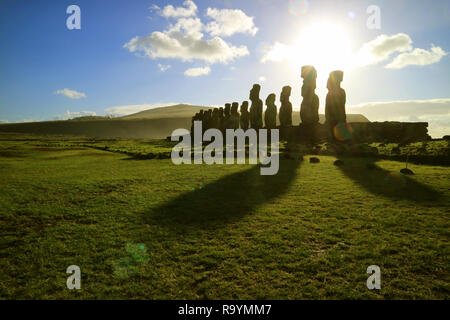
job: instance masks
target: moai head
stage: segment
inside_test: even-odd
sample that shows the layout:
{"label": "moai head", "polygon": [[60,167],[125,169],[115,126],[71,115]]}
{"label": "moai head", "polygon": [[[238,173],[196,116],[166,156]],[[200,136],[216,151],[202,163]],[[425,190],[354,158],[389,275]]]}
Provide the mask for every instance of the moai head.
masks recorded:
{"label": "moai head", "polygon": [[231,104],[227,103],[228,104],[225,104],[224,114],[225,116],[229,116],[231,111]]}
{"label": "moai head", "polygon": [[254,84],[250,92],[250,94],[249,98],[251,101],[255,101],[259,99],[259,95],[260,91],[261,88],[259,84]]}
{"label": "moai head", "polygon": [[282,91],[280,97],[280,102],[289,102],[289,98],[290,98],[292,88],[289,86],[284,86],[282,89]]}
{"label": "moai head", "polygon": [[269,95],[266,100],[266,104],[267,106],[272,105],[274,104],[276,99],[276,95],[272,93],[270,94]]}
{"label": "moai head", "polygon": [[231,114],[236,114],[238,113],[238,109],[239,105],[238,102],[233,102],[231,108]]}
{"label": "moai head", "polygon": [[305,81],[311,81],[316,79],[317,77],[317,73],[316,69],[312,66],[303,66],[301,70],[301,76],[304,80]]}
{"label": "moai head", "polygon": [[219,117],[223,117],[224,115],[224,111],[223,107],[220,107],[219,110]]}
{"label": "moai head", "polygon": [[327,83],[327,89],[331,91],[335,90],[340,88],[340,85],[343,80],[343,71],[337,70],[336,71],[332,71],[329,76]]}
{"label": "moai head", "polygon": [[218,113],[219,111],[216,107],[214,110],[213,108],[212,116],[214,117],[218,117]]}
{"label": "moai head", "polygon": [[303,78],[302,95],[303,96],[305,96],[306,92],[309,91],[314,91],[316,88],[317,71],[316,70],[313,66],[303,66],[301,70],[301,77]]}
{"label": "moai head", "polygon": [[240,109],[241,113],[243,112],[247,112],[248,110],[248,105],[249,105],[248,101],[244,101],[241,106]]}

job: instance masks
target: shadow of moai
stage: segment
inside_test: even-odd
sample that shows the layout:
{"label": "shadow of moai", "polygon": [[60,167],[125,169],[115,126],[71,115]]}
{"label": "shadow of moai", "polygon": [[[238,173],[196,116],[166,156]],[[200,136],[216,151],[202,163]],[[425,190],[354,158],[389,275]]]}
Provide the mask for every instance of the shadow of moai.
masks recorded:
{"label": "shadow of moai", "polygon": [[345,175],[369,192],[373,194],[398,200],[404,200],[418,202],[436,201],[442,196],[441,193],[426,185],[419,182],[400,173],[386,170],[380,167],[376,163],[377,160],[373,158],[353,157],[338,157],[344,164],[338,167]]}
{"label": "shadow of moai", "polygon": [[301,164],[300,160],[286,160],[280,154],[280,165],[278,174],[271,176],[264,176],[260,174],[260,165],[254,165],[247,169],[223,177],[191,192],[183,194],[155,208],[146,213],[146,220],[151,224],[160,226],[176,234],[183,235],[189,232],[195,233],[199,230],[215,230],[220,229],[222,225],[235,222],[247,215],[251,215],[256,208],[286,193],[296,177],[297,171]]}

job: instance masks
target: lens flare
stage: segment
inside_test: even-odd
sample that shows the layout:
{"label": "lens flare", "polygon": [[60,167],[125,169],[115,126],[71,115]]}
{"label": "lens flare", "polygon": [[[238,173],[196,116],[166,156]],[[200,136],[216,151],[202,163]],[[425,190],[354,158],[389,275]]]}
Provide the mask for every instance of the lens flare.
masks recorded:
{"label": "lens flare", "polygon": [[333,128],[333,133],[335,138],[340,141],[347,141],[351,139],[352,137],[353,130],[349,123],[340,123]]}
{"label": "lens flare", "polygon": [[306,14],[308,10],[309,6],[309,1],[307,0],[290,0],[289,3],[289,13],[294,16],[298,16]]}

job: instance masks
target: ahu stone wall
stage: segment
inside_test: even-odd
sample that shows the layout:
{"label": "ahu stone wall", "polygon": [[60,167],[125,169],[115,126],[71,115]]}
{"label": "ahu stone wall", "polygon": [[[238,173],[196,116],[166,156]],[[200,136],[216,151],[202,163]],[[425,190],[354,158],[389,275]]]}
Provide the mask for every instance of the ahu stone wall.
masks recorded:
{"label": "ahu stone wall", "polygon": [[[354,123],[349,123],[351,130],[352,142],[360,143],[381,142],[392,142],[401,143],[427,141],[431,139],[428,133],[428,123],[424,122],[416,122],[412,123],[404,122],[359,122]],[[284,127],[280,127],[280,138],[283,140],[292,140],[306,143],[311,142],[315,143],[319,142],[323,142],[331,139],[331,134],[328,127],[324,124],[310,125],[301,124],[298,126]]]}

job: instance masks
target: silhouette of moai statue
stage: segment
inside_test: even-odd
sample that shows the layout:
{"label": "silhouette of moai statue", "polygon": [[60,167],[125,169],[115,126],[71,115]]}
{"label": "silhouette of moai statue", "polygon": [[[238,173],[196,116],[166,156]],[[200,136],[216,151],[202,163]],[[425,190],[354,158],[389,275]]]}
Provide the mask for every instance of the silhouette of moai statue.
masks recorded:
{"label": "silhouette of moai statue", "polygon": [[266,102],[267,107],[264,116],[265,127],[268,129],[272,129],[276,128],[276,123],[277,109],[275,104],[276,96],[276,95],[272,93],[267,97]]}
{"label": "silhouette of moai statue", "polygon": [[212,114],[211,128],[218,129],[220,127],[219,118],[219,109],[215,108],[214,107]]}
{"label": "silhouette of moai statue", "polygon": [[284,127],[291,126],[292,126],[292,104],[289,100],[291,93],[291,87],[289,86],[284,86],[281,93],[280,98],[281,105],[279,113],[280,126]]}
{"label": "silhouette of moai statue", "polygon": [[312,66],[303,66],[301,72],[301,76],[303,79],[303,84],[301,94],[303,98],[301,105],[300,115],[302,123],[307,125],[311,125],[319,123],[319,116],[318,112],[319,106],[319,97],[315,94],[317,73],[316,69]]}
{"label": "silhouette of moai statue", "polygon": [[332,132],[333,128],[340,123],[346,123],[346,114],[345,110],[346,98],[346,93],[340,86],[343,79],[343,71],[338,70],[330,73],[329,78],[327,84],[328,93],[326,97],[325,114],[326,119],[326,123],[329,127]]}
{"label": "silhouette of moai statue", "polygon": [[237,129],[239,128],[240,117],[238,109],[239,105],[237,102],[233,102],[231,108],[231,128],[236,130]]}
{"label": "silhouette of moai statue", "polygon": [[222,131],[223,133],[224,131],[225,122],[224,115],[224,111],[223,107],[220,107],[218,113],[219,120],[218,122],[219,124],[218,129]]}
{"label": "silhouette of moai statue", "polygon": [[263,104],[262,100],[259,98],[260,88],[261,88],[259,84],[254,84],[253,87],[250,92],[251,107],[250,108],[250,120],[251,128],[258,129],[262,128],[263,124],[262,122]]}
{"label": "silhouette of moai statue", "polygon": [[231,129],[231,105],[230,103],[226,103],[225,105],[224,114],[224,128],[227,129]]}
{"label": "silhouette of moai statue", "polygon": [[204,114],[203,125],[203,131],[205,131],[211,128],[212,122],[212,109],[208,109]]}
{"label": "silhouette of moai statue", "polygon": [[244,131],[248,130],[249,126],[250,116],[248,109],[248,101],[244,101],[241,106],[240,109],[240,126]]}
{"label": "silhouette of moai statue", "polygon": [[191,134],[194,130],[194,121],[200,120],[199,119],[200,115],[201,114],[197,113],[192,117],[191,122],[191,130],[190,128]]}

